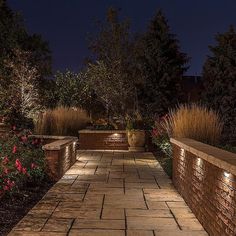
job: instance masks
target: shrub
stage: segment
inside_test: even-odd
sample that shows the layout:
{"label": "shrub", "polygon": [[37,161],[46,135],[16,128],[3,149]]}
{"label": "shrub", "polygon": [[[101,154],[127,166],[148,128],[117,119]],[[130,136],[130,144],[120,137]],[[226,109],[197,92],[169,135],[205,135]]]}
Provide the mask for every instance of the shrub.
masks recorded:
{"label": "shrub", "polygon": [[41,146],[39,142],[28,137],[29,131],[23,131],[19,133],[13,131],[7,136],[1,138],[0,145],[0,197],[7,193],[11,193],[18,190],[23,186],[30,183],[34,185],[42,180],[45,176],[45,170],[44,153]]}
{"label": "shrub", "polygon": [[168,118],[168,116],[164,116],[155,121],[151,135],[152,137],[152,141],[166,156],[171,157],[172,155],[172,150],[170,142],[169,133],[166,126],[164,126],[164,124]]}
{"label": "shrub", "polygon": [[73,135],[77,136],[78,134],[78,130],[85,128],[86,126],[90,121],[89,117],[85,111],[79,108],[75,108],[57,107],[58,108],[46,110],[43,114],[40,115],[36,125],[36,131],[38,134],[59,135]]}
{"label": "shrub", "polygon": [[200,105],[194,104],[189,105],[182,105],[175,109],[170,112],[170,116],[166,118],[162,124],[163,128],[170,134],[168,135],[178,138],[183,138],[181,137],[187,138],[196,139],[195,140],[213,145],[215,145],[220,141],[223,125],[223,123],[217,112]]}

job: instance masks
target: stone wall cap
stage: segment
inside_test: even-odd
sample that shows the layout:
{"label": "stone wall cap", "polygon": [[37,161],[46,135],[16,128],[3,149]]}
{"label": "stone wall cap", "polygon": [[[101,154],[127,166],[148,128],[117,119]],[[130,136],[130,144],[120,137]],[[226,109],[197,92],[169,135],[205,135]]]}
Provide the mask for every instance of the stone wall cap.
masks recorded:
{"label": "stone wall cap", "polygon": [[171,138],[170,141],[174,144],[197,156],[198,157],[203,159],[212,164],[229,172],[235,175],[236,175],[236,154],[216,147],[191,139],[185,138]]}
{"label": "stone wall cap", "polygon": [[83,129],[85,130],[81,130],[80,129],[79,134],[92,133],[112,133],[110,134],[119,133],[126,133],[126,130],[95,130]]}
{"label": "stone wall cap", "polygon": [[42,149],[45,150],[60,150],[64,147],[71,144],[72,143],[77,142],[78,139],[72,138],[68,138],[70,139],[65,139],[57,140],[48,144],[44,145],[43,145]]}
{"label": "stone wall cap", "polygon": [[29,137],[31,137],[43,139],[53,139],[57,140],[70,139],[78,139],[77,137],[73,136],[66,136],[50,135],[46,135],[32,134],[34,135],[29,135]]}

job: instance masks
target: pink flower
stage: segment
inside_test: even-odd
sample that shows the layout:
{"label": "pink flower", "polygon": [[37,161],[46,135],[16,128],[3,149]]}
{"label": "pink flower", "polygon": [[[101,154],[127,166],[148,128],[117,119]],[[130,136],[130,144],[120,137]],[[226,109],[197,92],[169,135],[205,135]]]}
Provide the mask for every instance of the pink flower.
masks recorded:
{"label": "pink flower", "polygon": [[37,168],[37,165],[35,163],[31,163],[31,169],[33,169]]}
{"label": "pink flower", "polygon": [[7,156],[5,157],[4,158],[2,162],[4,165],[8,164],[9,162],[9,160]]}
{"label": "pink flower", "polygon": [[26,168],[22,168],[22,172],[23,174],[27,174],[27,172]]}
{"label": "pink flower", "polygon": [[4,169],[4,174],[8,174],[9,173],[9,169],[5,168]]}
{"label": "pink flower", "polygon": [[12,151],[13,154],[17,152],[17,146],[15,144]]}
{"label": "pink flower", "polygon": [[12,130],[16,130],[16,126],[14,124],[12,127]]}
{"label": "pink flower", "polygon": [[8,179],[7,181],[7,185],[11,188],[15,186],[15,182]]}
{"label": "pink flower", "polygon": [[3,189],[5,190],[3,191],[7,191],[10,190],[9,186],[7,185],[5,185]]}
{"label": "pink flower", "polygon": [[20,161],[18,160],[20,159],[16,159],[15,164],[16,167],[19,172],[23,171],[22,170],[22,165]]}

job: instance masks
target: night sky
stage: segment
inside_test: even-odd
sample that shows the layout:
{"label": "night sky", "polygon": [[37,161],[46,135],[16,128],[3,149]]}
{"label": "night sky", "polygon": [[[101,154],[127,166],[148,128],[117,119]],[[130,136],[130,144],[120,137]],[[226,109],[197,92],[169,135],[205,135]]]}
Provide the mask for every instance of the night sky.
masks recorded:
{"label": "night sky", "polygon": [[168,19],[170,25],[173,33],[177,34],[180,41],[182,51],[186,52],[191,57],[190,66],[187,75],[200,75],[206,55],[210,53],[207,46],[214,43],[214,35],[219,32],[225,32],[231,23],[236,27],[236,0],[137,0],[42,0],[35,1],[31,0],[8,0],[10,7],[22,13],[27,27],[30,32],[42,34],[44,39],[49,41],[50,47],[53,53],[53,67],[54,71],[59,70],[63,71],[67,68],[76,71],[82,66],[84,58],[89,55],[86,38],[89,32],[95,32],[94,23],[96,19],[104,19],[106,11],[109,6],[113,6],[121,9],[121,16],[129,17],[131,21],[131,30],[141,32],[145,30],[148,22],[155,13],[157,9],[161,8]]}

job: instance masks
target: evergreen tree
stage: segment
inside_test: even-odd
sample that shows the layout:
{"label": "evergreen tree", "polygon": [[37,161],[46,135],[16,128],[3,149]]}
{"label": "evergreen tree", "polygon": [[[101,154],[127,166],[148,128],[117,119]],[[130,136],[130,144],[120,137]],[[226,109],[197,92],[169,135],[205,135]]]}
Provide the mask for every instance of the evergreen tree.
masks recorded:
{"label": "evergreen tree", "polygon": [[208,106],[220,112],[222,116],[224,123],[224,136],[227,140],[232,142],[236,142],[236,34],[235,29],[231,26],[229,30],[222,34],[217,34],[216,37],[217,45],[209,47],[212,53],[212,55],[208,57],[204,65],[203,70],[203,77],[204,85],[205,89],[203,93],[203,99]]}
{"label": "evergreen tree", "polygon": [[189,61],[186,55],[180,51],[179,43],[174,34],[170,33],[170,28],[168,25],[167,21],[161,11],[158,11],[152,20],[146,33],[141,37],[136,45],[136,66],[138,74],[143,77],[144,84],[139,90],[139,106],[144,116],[150,115],[151,116],[155,115],[160,116],[168,112],[168,109],[177,104],[181,92],[180,85],[183,74],[186,70],[185,64]]}

